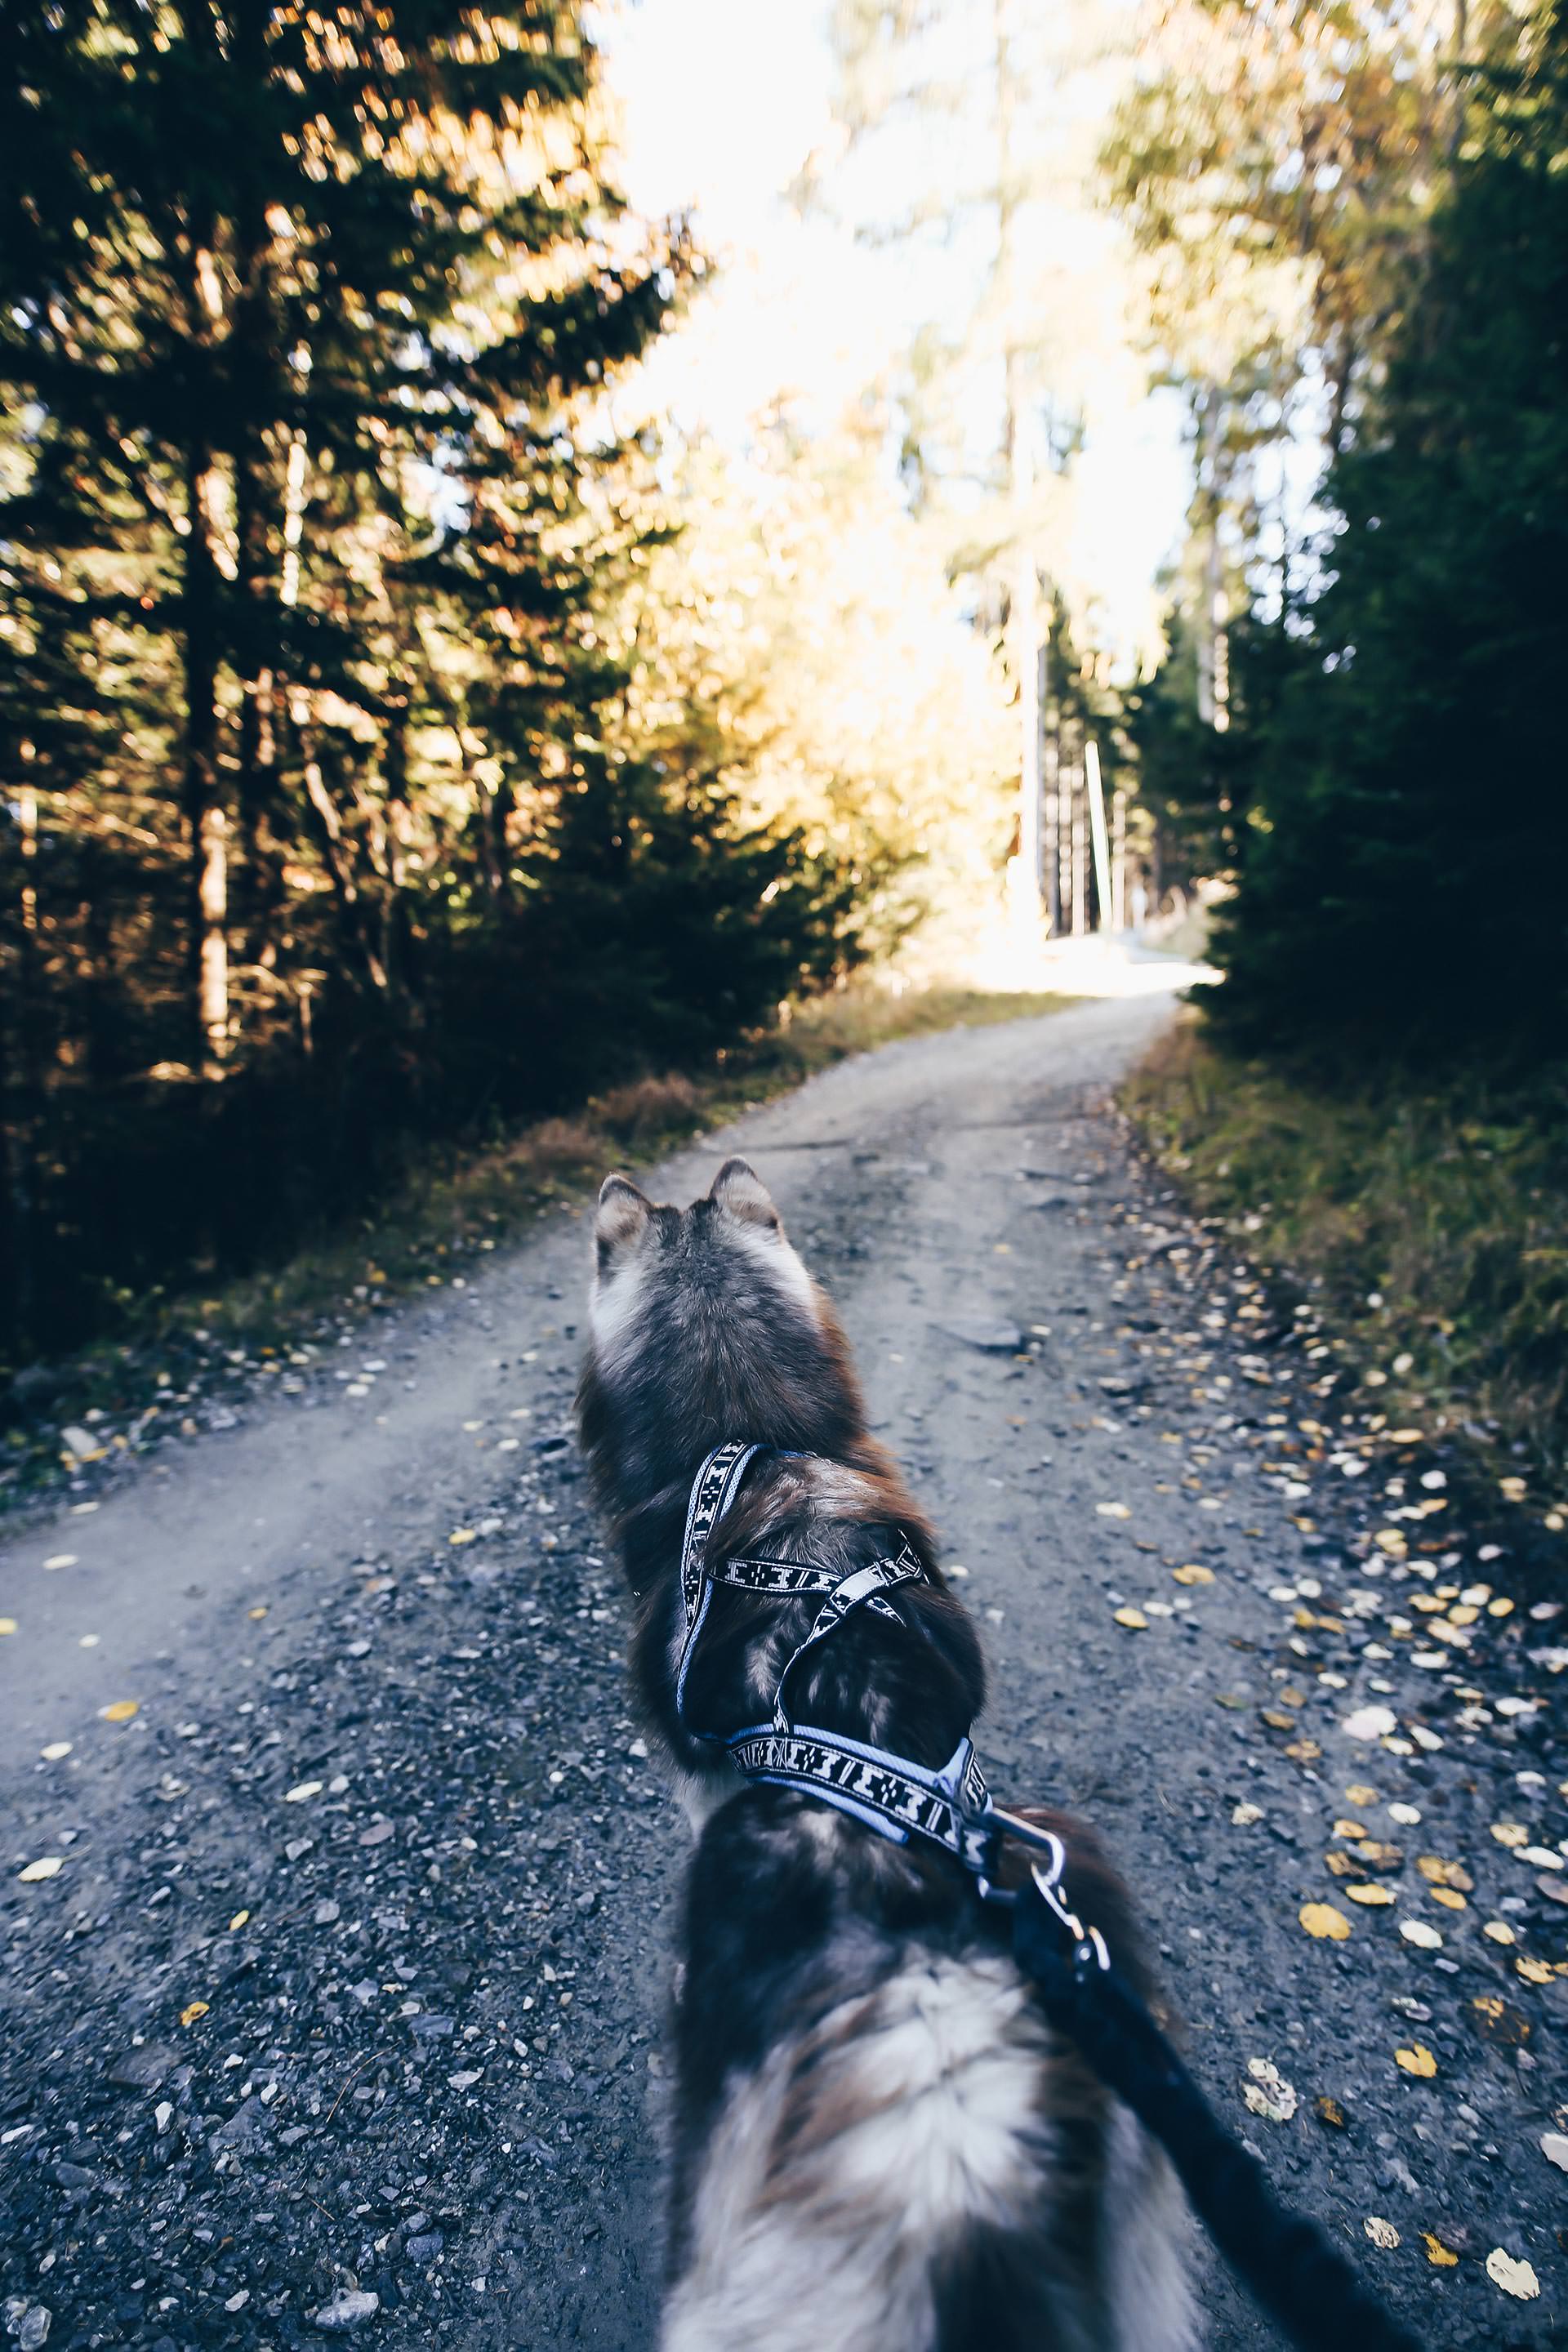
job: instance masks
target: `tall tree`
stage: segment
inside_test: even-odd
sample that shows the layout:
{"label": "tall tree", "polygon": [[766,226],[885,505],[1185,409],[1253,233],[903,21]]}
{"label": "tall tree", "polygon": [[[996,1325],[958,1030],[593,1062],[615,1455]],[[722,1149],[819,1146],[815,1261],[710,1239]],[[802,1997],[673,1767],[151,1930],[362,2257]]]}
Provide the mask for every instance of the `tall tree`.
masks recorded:
{"label": "tall tree", "polygon": [[[1061,911],[1047,898],[1042,774],[1052,599],[1068,592],[1061,550],[1069,466],[1082,430],[1079,387],[1094,344],[1104,240],[1076,212],[1090,159],[1083,131],[1106,60],[1104,26],[1088,0],[1047,13],[1005,0],[838,0],[831,18],[839,146],[816,160],[806,184],[853,221],[864,239],[919,255],[929,271],[937,318],[915,325],[905,364],[889,374],[900,410],[905,468],[916,499],[946,510],[952,570],[973,579],[1001,625],[1016,702],[1016,879],[1020,910],[1030,929]],[[1062,266],[1068,250],[1082,257],[1075,272]]]}
{"label": "tall tree", "polygon": [[1559,0],[1548,0],[1476,76],[1464,151],[1431,221],[1420,291],[1387,351],[1387,372],[1352,446],[1334,459],[1323,493],[1335,519],[1314,595],[1279,627],[1296,648],[1255,751],[1256,795],[1240,890],[1218,942],[1230,976],[1220,1014],[1251,1040],[1312,1044],[1340,1055],[1346,1035],[1447,1051],[1468,1035],[1504,1048],[1563,1038],[1568,942],[1561,882],[1568,844],[1568,802],[1562,792],[1558,684],[1568,663],[1568,20]]}

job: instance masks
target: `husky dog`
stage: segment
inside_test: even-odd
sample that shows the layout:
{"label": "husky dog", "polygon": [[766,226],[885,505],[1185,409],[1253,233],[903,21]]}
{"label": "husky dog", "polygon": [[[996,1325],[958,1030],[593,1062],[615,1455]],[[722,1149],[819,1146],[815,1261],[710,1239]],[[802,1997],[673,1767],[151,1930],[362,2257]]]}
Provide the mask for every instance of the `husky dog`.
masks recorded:
{"label": "husky dog", "polygon": [[[867,1419],[844,1333],[748,1162],[733,1158],[689,1209],[653,1204],[629,1179],[612,1174],[598,1199],[589,1350],[578,1401],[584,1454],[637,1608],[633,1663],[644,1706],[699,1833],[687,1892],[679,1998],[664,2352],[1183,2352],[1196,2342],[1184,2253],[1185,2214],[1164,2158],[1041,2016],[1009,1953],[1005,1915],[981,1904],[968,1873],[921,1838],[902,1845],[803,1790],[742,1780],[711,1739],[767,1720],[784,1666],[816,1614],[814,1600],[717,1586],[679,1712],[675,1675],[688,1631],[679,1575],[689,1490],[710,1451],[737,1438],[763,1444],[710,1547],[721,1562],[755,1552],[846,1576],[903,1539],[924,1570],[876,1612],[859,1608],[797,1663],[790,1690],[800,1719],[935,1769],[949,1760],[984,1700],[984,1664],[971,1620],[941,1578],[931,1531]],[[1082,1828],[1035,1811],[1068,1843],[1068,1886],[1136,1981],[1140,1965],[1125,1895]]]}

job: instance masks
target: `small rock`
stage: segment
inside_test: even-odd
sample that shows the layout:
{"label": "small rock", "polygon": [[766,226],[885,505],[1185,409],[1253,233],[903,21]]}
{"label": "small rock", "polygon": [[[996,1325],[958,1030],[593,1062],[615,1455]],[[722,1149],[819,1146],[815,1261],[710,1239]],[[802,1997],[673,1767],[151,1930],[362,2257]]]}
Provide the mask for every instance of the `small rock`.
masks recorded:
{"label": "small rock", "polygon": [[340,1907],[337,1902],[329,1898],[317,1903],[312,1915],[313,1924],[319,1927],[333,1924],[340,1916]]}
{"label": "small rock", "polygon": [[422,2265],[430,2263],[444,2251],[444,2237],[440,2231],[433,2231],[427,2234],[412,2237],[407,2241],[405,2251],[407,2259],[411,2262]]}
{"label": "small rock", "polygon": [[340,2289],[329,2301],[307,2315],[310,2324],[324,2332],[346,2334],[372,2319],[380,2308],[380,2296],[372,2291]]}
{"label": "small rock", "polygon": [[232,2116],[213,2130],[208,2144],[209,2149],[215,2153],[228,2150],[245,2152],[254,2147],[268,2125],[267,2111],[259,2096],[247,2097]]}
{"label": "small rock", "polygon": [[148,2091],[156,2090],[178,2060],[177,2053],[159,2042],[148,2042],[129,2049],[109,2067],[107,2077],[110,2083],[121,2087]]}
{"label": "small rock", "polygon": [[40,2304],[31,2304],[24,2310],[15,2330],[19,2352],[41,2352],[50,2332],[53,2315],[49,2308]]}
{"label": "small rock", "polygon": [[1024,1335],[1016,1325],[999,1321],[965,1318],[940,1324],[936,1327],[947,1336],[981,1352],[1016,1354],[1024,1349]]}

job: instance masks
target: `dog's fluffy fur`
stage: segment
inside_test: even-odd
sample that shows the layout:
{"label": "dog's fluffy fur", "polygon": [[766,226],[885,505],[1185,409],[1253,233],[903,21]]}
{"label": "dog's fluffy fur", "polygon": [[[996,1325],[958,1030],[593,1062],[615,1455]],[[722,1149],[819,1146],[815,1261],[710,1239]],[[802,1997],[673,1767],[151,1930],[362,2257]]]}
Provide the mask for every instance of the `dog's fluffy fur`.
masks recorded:
{"label": "dog's fluffy fur", "polygon": [[[1050,2033],[965,1874],[933,1848],[897,1846],[860,1822],[795,1790],[744,1782],[677,1719],[673,1677],[684,1627],[679,1566],[689,1486],[706,1453],[731,1437],[760,1441],[806,1458],[759,1457],[713,1540],[716,1559],[762,1550],[849,1572],[904,1531],[927,1572],[894,1600],[899,1622],[858,1611],[795,1671],[790,1694],[795,1717],[935,1766],[945,1762],[982,1706],[984,1672],[973,1625],[940,1575],[931,1533],[888,1454],[870,1435],[844,1334],[748,1163],[731,1160],[689,1210],[654,1205],[626,1178],[609,1177],[601,1193],[580,1429],[597,1494],[638,1606],[633,1658],[643,1701],[700,1834],[688,1887],[679,2001],[665,2352],[1169,2352],[1194,2344],[1180,2201],[1164,2159],[1069,2048]],[[768,1718],[780,1669],[820,1604],[717,1588],[688,1691],[690,1721],[726,1733]],[[1073,1895],[1135,1975],[1142,1967],[1123,1892],[1081,1827],[1039,1812],[1067,1838]]]}

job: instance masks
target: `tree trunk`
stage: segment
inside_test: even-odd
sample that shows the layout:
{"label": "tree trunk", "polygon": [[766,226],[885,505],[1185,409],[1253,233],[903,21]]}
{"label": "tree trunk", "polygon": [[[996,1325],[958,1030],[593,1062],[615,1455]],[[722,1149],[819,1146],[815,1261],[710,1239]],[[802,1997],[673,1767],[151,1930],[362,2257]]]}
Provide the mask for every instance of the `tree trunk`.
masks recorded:
{"label": "tree trunk", "polygon": [[1128,906],[1128,865],[1126,845],[1126,793],[1119,788],[1113,793],[1112,807],[1111,850],[1112,903],[1111,922],[1117,932],[1124,932],[1129,927]]}
{"label": "tree trunk", "polygon": [[298,740],[307,802],[314,818],[317,839],[332,888],[338,914],[340,933],[348,960],[362,970],[378,993],[386,993],[389,975],[367,924],[365,906],[358,887],[351,843],[344,839],[341,813],[327,780],[311,734],[308,697],[297,688],[291,697],[290,715]]}
{"label": "tree trunk", "polygon": [[[0,1340],[19,1360],[37,1347],[37,1236],[36,1232],[37,1141],[42,1124],[43,1095],[37,1032],[37,939],[38,918],[37,886],[37,793],[28,779],[16,795],[20,850],[16,944],[9,971],[0,962],[0,1139],[5,1163],[4,1249],[0,1249]],[[26,745],[22,756],[30,761],[33,747]]]}
{"label": "tree trunk", "polygon": [[186,457],[187,530],[184,541],[184,622],[186,727],[183,799],[189,861],[188,967],[195,1061],[207,1077],[222,1076],[227,1041],[226,821],[221,803],[216,758],[218,719],[216,690],[218,647],[216,593],[218,573],[211,539],[211,453],[204,446],[191,449]]}
{"label": "tree trunk", "polygon": [[[229,378],[238,416],[234,459],[236,521],[236,606],[241,640],[233,650],[242,694],[237,731],[237,857],[242,954],[247,962],[258,962],[269,944],[283,895],[279,828],[276,821],[276,630],[273,623],[274,535],[279,523],[276,468],[269,457],[260,393],[280,407],[285,386],[277,380],[277,335],[272,298],[272,236],[266,219],[265,190],[254,177],[237,207],[233,260],[237,285],[228,346]],[[232,26],[234,70],[259,104],[268,76],[267,9],[247,4],[236,11]],[[274,418],[270,430],[284,437],[283,421]]]}
{"label": "tree trunk", "polygon": [[1041,875],[1042,823],[1041,787],[1040,600],[1032,531],[1033,451],[1019,325],[1016,278],[1013,89],[1007,0],[993,0],[998,233],[996,270],[1005,320],[1005,431],[1014,541],[1014,574],[1010,609],[1011,666],[1017,688],[1020,766],[1018,828],[1017,905],[1026,929],[1037,932],[1042,918]]}
{"label": "tree trunk", "polygon": [[1071,772],[1071,798],[1072,931],[1077,935],[1085,935],[1089,929],[1089,866],[1086,793],[1082,762],[1081,740],[1076,743]]}
{"label": "tree trunk", "polygon": [[[1046,724],[1048,707],[1047,682],[1043,677],[1041,694],[1043,740],[1042,777],[1046,912],[1050,936],[1059,936],[1064,922],[1061,884],[1061,768],[1059,726]],[[1046,648],[1042,646],[1042,671],[1047,659]]]}
{"label": "tree trunk", "polygon": [[1085,744],[1086,794],[1092,856],[1095,927],[1102,931],[1111,927],[1113,920],[1111,904],[1110,857],[1104,794],[1098,742],[1090,738]]}

